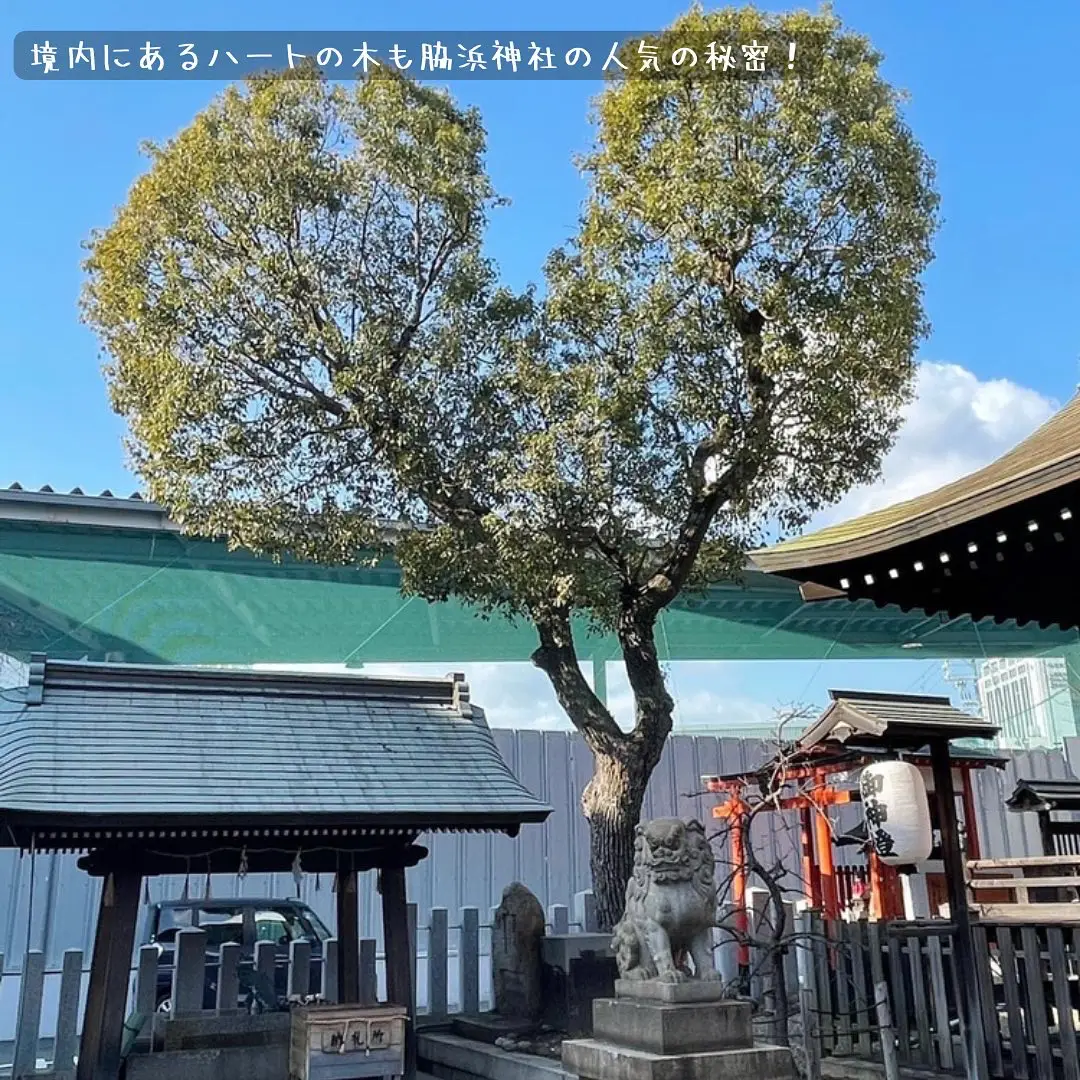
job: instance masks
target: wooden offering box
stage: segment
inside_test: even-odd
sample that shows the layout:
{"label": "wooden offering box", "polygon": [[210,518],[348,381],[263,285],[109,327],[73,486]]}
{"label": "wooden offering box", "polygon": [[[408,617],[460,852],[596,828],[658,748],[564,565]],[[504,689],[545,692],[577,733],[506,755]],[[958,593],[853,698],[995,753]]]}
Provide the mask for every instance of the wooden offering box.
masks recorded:
{"label": "wooden offering box", "polygon": [[319,1005],[296,1008],[292,1015],[290,1050],[290,1080],[364,1080],[375,1077],[396,1077],[404,1074],[406,1009],[395,1006]]}

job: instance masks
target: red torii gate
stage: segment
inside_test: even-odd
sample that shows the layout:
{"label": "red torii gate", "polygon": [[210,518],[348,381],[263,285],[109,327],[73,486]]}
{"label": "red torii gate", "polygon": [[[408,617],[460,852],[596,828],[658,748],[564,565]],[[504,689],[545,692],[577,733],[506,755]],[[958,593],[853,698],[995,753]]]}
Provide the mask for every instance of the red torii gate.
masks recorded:
{"label": "red torii gate", "polygon": [[[799,755],[801,762],[787,766],[777,764],[777,797],[756,809],[746,798],[747,788],[758,786],[761,777],[770,770],[769,764],[751,773],[702,778],[707,792],[727,797],[711,811],[714,819],[728,822],[731,899],[735,932],[744,935],[750,926],[745,896],[750,872],[747,862],[746,833],[751,812],[797,811],[799,816],[799,846],[802,884],[807,901],[829,921],[841,917],[841,892],[833,848],[836,842],[828,815],[829,808],[860,802],[858,789],[835,786],[836,775],[852,772],[877,759],[877,755],[860,753],[818,755],[813,751]],[[871,847],[867,847],[868,913],[870,920],[883,921],[904,918],[904,904],[898,871],[882,862]],[[971,772],[999,762],[990,755],[954,753],[954,766],[959,772],[967,857],[977,859],[980,855]],[[944,894],[944,882],[934,880],[942,875],[928,875],[928,894]],[[739,944],[738,961],[742,968],[749,964],[748,945]],[[907,759],[923,767],[929,767],[929,755],[908,754]],[[783,794],[784,787],[796,787],[792,794]]]}

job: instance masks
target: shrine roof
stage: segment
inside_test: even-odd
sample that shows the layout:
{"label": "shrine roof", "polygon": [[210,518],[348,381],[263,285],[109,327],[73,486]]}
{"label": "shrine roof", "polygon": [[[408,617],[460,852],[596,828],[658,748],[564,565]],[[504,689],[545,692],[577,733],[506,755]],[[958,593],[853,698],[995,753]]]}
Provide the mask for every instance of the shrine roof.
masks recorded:
{"label": "shrine roof", "polygon": [[481,709],[471,703],[463,678],[411,679],[47,660],[39,654],[30,663],[28,685],[0,692],[0,823],[26,818],[100,823],[190,822],[211,819],[236,824],[366,825],[368,832],[484,829],[513,832],[523,823],[544,821],[552,810],[519,783],[498,752]]}
{"label": "shrine roof", "polygon": [[831,702],[818,719],[803,732],[798,741],[799,748],[805,750],[825,742],[856,748],[886,747],[916,751],[925,747],[929,741],[943,739],[948,741],[974,738],[991,739],[999,733],[999,727],[981,718],[958,710],[945,696],[884,693],[865,691],[830,690]]}
{"label": "shrine roof", "polygon": [[1006,801],[1006,806],[1012,811],[1073,811],[1080,810],[1080,780],[1073,779],[1018,779],[1015,789]]}
{"label": "shrine roof", "polygon": [[781,573],[846,560],[886,549],[994,512],[1080,479],[1080,394],[1075,395],[1069,403],[1020,444],[985,467],[925,494],[753,553],[753,562],[762,570]]}

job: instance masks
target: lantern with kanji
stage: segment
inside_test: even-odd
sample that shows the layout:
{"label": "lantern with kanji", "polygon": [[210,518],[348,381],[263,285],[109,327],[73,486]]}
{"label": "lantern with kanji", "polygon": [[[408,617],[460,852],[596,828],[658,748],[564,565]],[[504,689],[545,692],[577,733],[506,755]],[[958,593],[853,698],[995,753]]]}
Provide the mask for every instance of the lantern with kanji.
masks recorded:
{"label": "lantern with kanji", "polygon": [[869,842],[882,862],[891,866],[908,865],[928,861],[933,845],[931,822],[926,789],[919,769],[911,763],[900,761],[886,761],[865,766],[860,775],[860,791]]}

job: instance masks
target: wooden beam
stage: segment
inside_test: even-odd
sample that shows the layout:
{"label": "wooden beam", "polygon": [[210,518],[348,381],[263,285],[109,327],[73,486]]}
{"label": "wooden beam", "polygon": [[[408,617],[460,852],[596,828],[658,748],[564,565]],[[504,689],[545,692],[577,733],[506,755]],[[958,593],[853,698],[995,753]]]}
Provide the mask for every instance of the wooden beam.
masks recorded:
{"label": "wooden beam", "polygon": [[338,1004],[360,1004],[359,933],[358,925],[359,913],[357,870],[353,865],[341,864],[336,877],[337,931],[338,949]]}
{"label": "wooden beam", "polygon": [[1080,822],[1072,821],[1050,821],[1050,831],[1053,837],[1062,836],[1075,836],[1080,835]]}
{"label": "wooden beam", "polygon": [[819,806],[814,813],[817,854],[822,904],[825,918],[830,921],[839,918],[839,902],[834,865],[832,828],[823,806]]}
{"label": "wooden beam", "polygon": [[972,878],[969,883],[969,887],[974,890],[985,889],[998,889],[1019,890],[1053,888],[1067,888],[1080,889],[1080,875],[1047,877],[1029,876],[990,879],[982,878]]}
{"label": "wooden beam", "polygon": [[405,1038],[405,1080],[416,1080],[417,1066],[417,1052],[412,971],[408,925],[406,878],[404,866],[385,867],[380,871],[387,992],[388,1003],[404,1007],[409,1010]]}
{"label": "wooden beam", "polygon": [[[123,845],[102,845],[78,859],[78,867],[90,875],[104,877],[117,867],[137,862],[145,876],[183,874],[193,865],[198,865],[200,873],[237,874],[241,854],[237,849],[215,848],[221,842],[215,839],[178,839],[176,840],[145,840],[141,847],[126,841]],[[297,847],[302,851],[304,872],[335,874],[339,867],[339,855],[352,846],[354,837],[335,838],[334,848],[327,847],[324,838],[297,838],[292,856],[283,850],[248,849],[246,868],[249,873],[274,873],[288,871]],[[391,862],[412,866],[420,862],[428,853],[425,847],[414,844],[388,844],[384,841],[373,847],[365,841],[365,846],[350,850],[350,865],[359,871],[377,868]]]}
{"label": "wooden beam", "polygon": [[799,589],[802,600],[806,603],[814,603],[828,600],[847,599],[848,595],[845,591],[829,586],[808,581],[800,584]]}
{"label": "wooden beam", "polygon": [[1080,925],[1080,905],[1073,903],[1011,903],[1009,904],[977,904],[976,909],[986,922],[1049,925]]}
{"label": "wooden beam", "polygon": [[947,739],[939,738],[931,741],[931,759],[939,828],[951,921],[957,926],[953,941],[954,962],[957,976],[966,1080],[989,1080],[984,1027],[978,991],[979,979],[975,959],[963,858],[960,845],[949,743]]}
{"label": "wooden beam", "polygon": [[812,813],[808,808],[802,808],[799,813],[800,860],[804,894],[813,908],[820,908],[820,886],[814,854],[814,835]]}
{"label": "wooden beam", "polygon": [[734,911],[735,932],[738,936],[737,961],[740,979],[749,978],[750,968],[750,952],[746,937],[749,926],[746,898],[747,872],[745,844],[746,806],[741,804],[742,812],[733,817],[730,828],[730,850],[732,866],[731,880]]}
{"label": "wooden beam", "polygon": [[1022,869],[1056,867],[1080,867],[1080,855],[1053,855],[1049,856],[1030,856],[1010,858],[998,858],[967,861],[967,867],[969,871],[994,871],[1007,868],[1017,868]]}
{"label": "wooden beam", "polygon": [[839,790],[830,787],[808,795],[800,795],[776,801],[775,808],[781,810],[787,810],[819,807],[848,804],[861,801],[859,793],[853,790]]}
{"label": "wooden beam", "polygon": [[1054,835],[1050,818],[1050,812],[1044,810],[1037,814],[1039,833],[1044,856],[1052,856],[1056,853],[1054,842]]}
{"label": "wooden beam", "polygon": [[962,797],[967,859],[976,860],[981,857],[981,848],[977,822],[977,816],[972,781],[972,770],[964,767],[961,771],[962,781]]}
{"label": "wooden beam", "polygon": [[126,1014],[128,987],[142,879],[140,870],[130,866],[116,869],[104,876],[76,1074],[76,1080],[116,1080],[120,1073],[123,1030]]}

